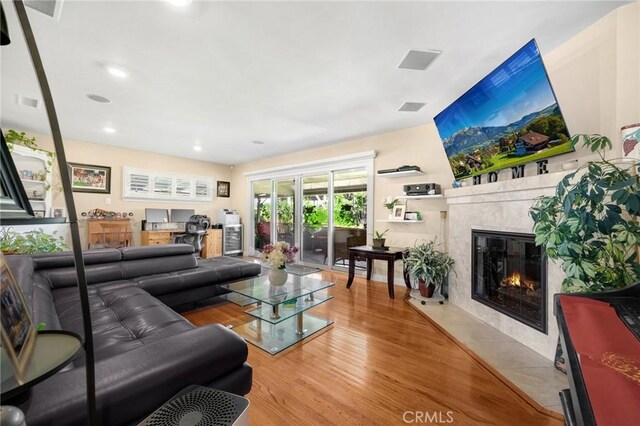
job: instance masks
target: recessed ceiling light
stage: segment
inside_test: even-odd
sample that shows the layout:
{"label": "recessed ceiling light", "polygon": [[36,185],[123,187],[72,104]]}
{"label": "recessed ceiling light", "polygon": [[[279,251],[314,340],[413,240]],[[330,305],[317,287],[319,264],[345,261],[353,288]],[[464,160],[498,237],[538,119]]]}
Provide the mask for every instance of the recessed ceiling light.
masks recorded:
{"label": "recessed ceiling light", "polygon": [[96,102],[103,103],[111,103],[111,100],[105,97],[99,95],[93,94],[88,94],[87,97],[92,100]]}
{"label": "recessed ceiling light", "polygon": [[259,145],[263,145],[266,143],[263,141],[256,140],[251,142],[254,144]]}
{"label": "recessed ceiling light", "polygon": [[425,104],[425,103],[410,102],[406,102],[400,107],[399,111],[406,112],[416,112],[420,110]]}
{"label": "recessed ceiling light", "polygon": [[192,0],[165,0],[169,3],[174,6],[179,7],[185,7],[191,4],[192,2]]}
{"label": "recessed ceiling light", "polygon": [[121,68],[115,66],[109,65],[106,68],[109,73],[114,76],[120,78],[124,78],[128,77],[128,73],[124,70]]}
{"label": "recessed ceiling light", "polygon": [[193,150],[198,152],[202,151],[202,146],[198,145],[194,145],[196,146],[193,146]]}
{"label": "recessed ceiling light", "polygon": [[109,133],[112,134],[116,132],[116,129],[111,127],[104,127],[103,130],[105,133]]}
{"label": "recessed ceiling light", "polygon": [[420,70],[424,70],[443,52],[436,50],[424,51],[410,50],[401,63],[398,67],[404,69]]}

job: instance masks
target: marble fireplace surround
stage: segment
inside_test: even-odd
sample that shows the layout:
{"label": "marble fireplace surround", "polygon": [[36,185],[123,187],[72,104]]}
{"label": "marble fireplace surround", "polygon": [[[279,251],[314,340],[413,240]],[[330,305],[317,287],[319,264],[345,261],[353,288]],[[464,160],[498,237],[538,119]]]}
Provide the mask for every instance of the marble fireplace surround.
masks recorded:
{"label": "marble fireplace surround", "polygon": [[559,172],[479,185],[445,190],[445,197],[449,208],[448,221],[448,252],[455,261],[454,272],[449,277],[449,301],[550,360],[554,358],[558,335],[556,320],[553,314],[553,295],[561,291],[561,285],[563,274],[559,266],[548,260],[547,265],[547,326],[548,334],[544,334],[526,325],[472,299],[472,280],[471,233],[472,229],[479,230],[524,233],[532,233],[533,222],[527,213],[536,198],[545,195],[552,195],[558,182],[565,176],[566,172]]}

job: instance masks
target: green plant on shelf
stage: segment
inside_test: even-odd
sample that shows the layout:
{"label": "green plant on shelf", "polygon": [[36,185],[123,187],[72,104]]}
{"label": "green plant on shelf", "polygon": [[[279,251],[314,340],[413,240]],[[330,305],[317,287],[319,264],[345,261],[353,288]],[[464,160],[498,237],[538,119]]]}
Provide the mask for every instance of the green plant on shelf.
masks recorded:
{"label": "green plant on shelf", "polygon": [[[47,158],[46,163],[46,170],[36,176],[39,178],[34,177],[31,179],[45,182],[47,174],[52,173],[52,171],[55,159],[55,153],[48,151],[42,150],[38,145],[35,137],[28,137],[25,132],[18,132],[10,128],[4,135],[9,151],[12,152],[14,145],[20,145],[30,149],[36,151],[46,154]],[[47,183],[45,187],[46,192],[51,189],[51,185]],[[61,187],[56,187],[56,192],[61,192]]]}
{"label": "green plant on shelf", "polygon": [[63,237],[57,234],[57,231],[53,231],[52,234],[48,234],[41,228],[21,233],[16,232],[12,227],[4,227],[0,229],[0,249],[3,254],[31,254],[61,252],[68,248]]}

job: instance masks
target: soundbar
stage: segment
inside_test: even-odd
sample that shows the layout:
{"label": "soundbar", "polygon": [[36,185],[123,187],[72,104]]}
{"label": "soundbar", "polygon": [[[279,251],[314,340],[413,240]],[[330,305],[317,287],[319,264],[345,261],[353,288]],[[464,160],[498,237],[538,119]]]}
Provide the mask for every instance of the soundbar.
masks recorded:
{"label": "soundbar", "polygon": [[433,183],[419,183],[417,184],[412,184],[404,185],[403,189],[405,194],[405,195],[409,196],[414,195],[435,195],[441,193],[441,188],[439,184]]}

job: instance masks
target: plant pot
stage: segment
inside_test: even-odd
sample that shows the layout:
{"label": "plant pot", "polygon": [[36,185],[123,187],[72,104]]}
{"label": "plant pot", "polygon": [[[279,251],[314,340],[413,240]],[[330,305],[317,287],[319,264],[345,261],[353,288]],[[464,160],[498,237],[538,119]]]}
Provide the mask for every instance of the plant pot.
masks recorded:
{"label": "plant pot", "polygon": [[426,298],[430,298],[432,297],[435,290],[435,285],[431,283],[427,285],[425,281],[423,280],[419,280],[418,288],[421,296]]}
{"label": "plant pot", "polygon": [[386,239],[382,238],[384,239],[373,239],[373,248],[383,248],[385,243]]}
{"label": "plant pot", "polygon": [[288,272],[284,269],[270,269],[268,274],[268,278],[271,285],[278,286],[282,286],[287,282],[288,276]]}

